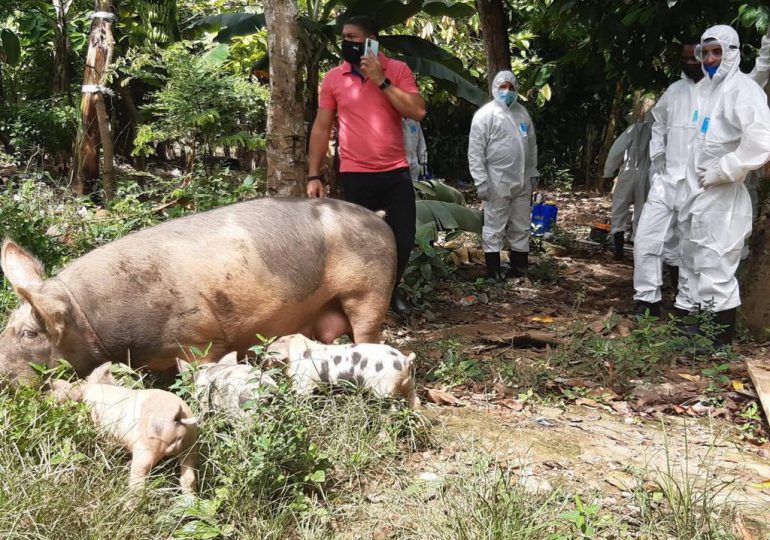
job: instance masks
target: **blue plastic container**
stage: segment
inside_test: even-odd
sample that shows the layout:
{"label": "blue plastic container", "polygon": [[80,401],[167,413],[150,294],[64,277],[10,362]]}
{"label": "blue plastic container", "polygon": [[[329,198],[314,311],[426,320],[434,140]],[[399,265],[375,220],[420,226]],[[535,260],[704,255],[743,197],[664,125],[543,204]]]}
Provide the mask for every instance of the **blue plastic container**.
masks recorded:
{"label": "blue plastic container", "polygon": [[531,225],[531,231],[533,235],[538,236],[551,232],[556,221],[558,211],[558,207],[553,204],[537,204],[532,206]]}

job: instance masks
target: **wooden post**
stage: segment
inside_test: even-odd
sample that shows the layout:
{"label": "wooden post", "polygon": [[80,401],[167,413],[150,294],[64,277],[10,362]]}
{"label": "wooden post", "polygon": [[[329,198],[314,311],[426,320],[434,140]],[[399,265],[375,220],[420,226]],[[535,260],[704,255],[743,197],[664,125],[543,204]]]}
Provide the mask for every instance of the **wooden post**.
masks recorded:
{"label": "wooden post", "polygon": [[[106,75],[112,59],[114,48],[114,40],[112,28],[115,17],[116,8],[114,0],[95,0],[94,15],[92,22],[83,80],[83,88],[81,103],[81,119],[76,144],[76,171],[73,189],[77,195],[91,194],[97,189],[99,175],[99,142],[103,148],[109,147],[109,164],[105,164],[105,196],[109,198],[113,194],[114,182],[112,176],[112,136],[109,127],[109,117],[106,113],[103,88],[106,82]],[[104,107],[102,116],[98,111]],[[108,159],[106,150],[104,160]]]}

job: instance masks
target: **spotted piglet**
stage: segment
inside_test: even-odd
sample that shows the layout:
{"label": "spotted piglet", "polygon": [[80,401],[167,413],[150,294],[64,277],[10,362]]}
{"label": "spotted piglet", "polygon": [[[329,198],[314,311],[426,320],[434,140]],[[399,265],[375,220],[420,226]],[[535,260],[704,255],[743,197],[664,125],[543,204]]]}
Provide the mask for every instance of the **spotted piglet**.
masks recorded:
{"label": "spotted piglet", "polygon": [[297,393],[308,395],[321,384],[333,384],[345,381],[370,390],[379,397],[402,396],[410,407],[418,407],[420,403],[415,391],[413,362],[415,358],[415,353],[406,356],[390,346],[382,344],[363,344],[325,345],[311,340],[300,334],[294,334],[280,338],[267,347],[265,364],[269,367],[278,366],[285,367],[287,375],[293,379]]}
{"label": "spotted piglet", "polygon": [[[248,403],[252,401],[268,402],[276,385],[272,378],[258,369],[247,364],[239,364],[237,360],[237,352],[231,352],[216,363],[205,363],[198,366],[193,379],[196,395],[205,413],[220,412],[233,417],[245,418],[251,413],[243,407]],[[181,359],[177,359],[177,363],[180,374],[194,369],[191,364]]]}

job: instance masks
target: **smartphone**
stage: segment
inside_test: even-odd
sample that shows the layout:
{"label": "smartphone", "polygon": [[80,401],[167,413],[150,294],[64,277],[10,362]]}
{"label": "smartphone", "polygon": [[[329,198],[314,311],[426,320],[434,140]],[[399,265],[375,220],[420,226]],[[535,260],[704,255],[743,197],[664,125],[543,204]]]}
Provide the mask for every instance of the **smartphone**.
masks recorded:
{"label": "smartphone", "polygon": [[365,42],[364,55],[365,56],[370,53],[374,56],[378,55],[379,46],[379,42],[373,39],[367,38]]}

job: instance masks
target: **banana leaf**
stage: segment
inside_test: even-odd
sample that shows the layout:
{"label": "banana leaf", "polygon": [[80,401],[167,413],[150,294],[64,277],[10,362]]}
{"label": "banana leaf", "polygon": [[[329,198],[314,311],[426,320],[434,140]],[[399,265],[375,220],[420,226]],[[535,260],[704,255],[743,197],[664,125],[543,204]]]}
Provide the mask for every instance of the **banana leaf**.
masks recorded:
{"label": "banana leaf", "polygon": [[264,13],[242,13],[225,13],[203,17],[194,21],[187,26],[186,31],[194,35],[198,35],[204,31],[218,31],[214,41],[221,43],[227,43],[231,41],[233,37],[240,36],[250,35],[265,27],[266,23]]}
{"label": "banana leaf", "polygon": [[380,36],[379,40],[382,47],[395,54],[397,58],[407,63],[414,72],[430,77],[435,80],[439,86],[453,94],[479,107],[485,104],[488,100],[488,96],[476,83],[469,73],[463,68],[462,63],[458,58],[432,43],[416,36]]}
{"label": "banana leaf", "polygon": [[417,230],[425,234],[431,234],[431,239],[435,240],[439,231],[465,231],[481,234],[483,219],[483,215],[481,211],[457,204],[433,200],[416,200],[417,216],[416,220]]}
{"label": "banana leaf", "polygon": [[19,36],[9,29],[3,29],[0,33],[0,50],[3,54],[4,60],[8,65],[14,66],[18,64],[21,56],[21,50]]}
{"label": "banana leaf", "polygon": [[465,200],[464,195],[456,189],[441,182],[434,180],[420,180],[413,182],[415,190],[421,198],[465,205]]}

